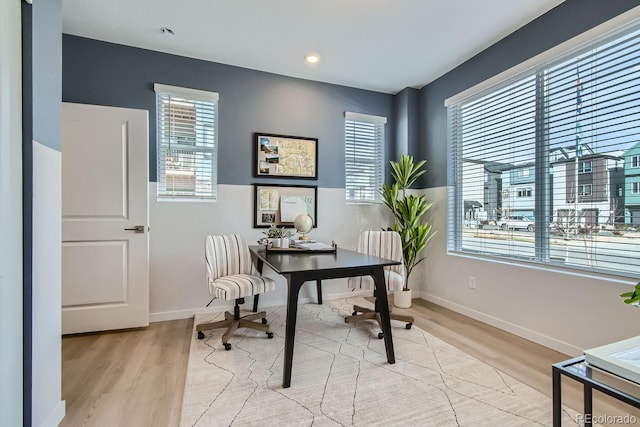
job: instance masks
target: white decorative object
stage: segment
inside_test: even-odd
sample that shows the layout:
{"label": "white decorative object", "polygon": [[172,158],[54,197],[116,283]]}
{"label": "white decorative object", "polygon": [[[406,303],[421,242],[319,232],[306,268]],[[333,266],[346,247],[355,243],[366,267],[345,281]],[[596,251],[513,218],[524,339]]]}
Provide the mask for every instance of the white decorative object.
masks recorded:
{"label": "white decorative object", "polygon": [[269,239],[271,243],[273,248],[280,248],[282,245],[282,239],[280,238],[273,238]]}
{"label": "white decorative object", "polygon": [[310,215],[303,214],[305,215],[299,215],[295,218],[294,222],[294,226],[297,231],[301,234],[299,240],[309,240],[308,236],[305,235],[310,232],[313,226],[313,220]]}
{"label": "white decorative object", "polygon": [[281,222],[285,222],[289,223],[295,221],[295,218],[300,215],[305,215],[307,211],[307,205],[303,197],[297,196],[287,196],[285,197],[281,197],[280,202],[280,218]]}
{"label": "white decorative object", "polygon": [[640,336],[636,336],[628,339],[588,350],[584,350],[585,360],[589,364],[617,375],[634,382],[640,383]]}
{"label": "white decorative object", "polygon": [[410,308],[412,303],[412,293],[410,288],[406,290],[400,290],[394,291],[394,301],[393,306],[400,308]]}

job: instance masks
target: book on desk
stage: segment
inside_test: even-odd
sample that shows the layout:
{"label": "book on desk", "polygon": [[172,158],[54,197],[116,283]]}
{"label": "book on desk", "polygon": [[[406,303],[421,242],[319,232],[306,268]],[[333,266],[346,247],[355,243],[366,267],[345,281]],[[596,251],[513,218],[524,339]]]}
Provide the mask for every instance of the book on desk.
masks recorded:
{"label": "book on desk", "polygon": [[640,335],[632,338],[590,349],[584,350],[585,360],[588,364],[616,375],[620,377],[640,384]]}
{"label": "book on desk", "polygon": [[336,244],[328,244],[320,242],[312,241],[294,241],[291,245],[291,247],[311,251],[324,251],[333,250]]}
{"label": "book on desk", "polygon": [[305,240],[303,241],[292,241],[288,247],[273,247],[269,245],[264,246],[267,252],[276,253],[331,253],[335,254],[337,251],[337,246],[334,241],[330,244],[315,241]]}

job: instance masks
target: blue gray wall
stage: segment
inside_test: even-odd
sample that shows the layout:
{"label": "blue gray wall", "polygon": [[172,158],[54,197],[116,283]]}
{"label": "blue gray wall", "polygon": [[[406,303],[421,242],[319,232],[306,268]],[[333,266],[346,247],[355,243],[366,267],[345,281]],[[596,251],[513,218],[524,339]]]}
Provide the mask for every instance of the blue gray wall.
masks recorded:
{"label": "blue gray wall", "polygon": [[[49,330],[47,325],[35,323],[33,305],[39,294],[35,286],[47,286],[50,291],[53,286],[60,286],[59,279],[53,278],[44,284],[33,284],[34,269],[39,269],[38,260],[33,260],[34,243],[33,226],[34,213],[46,218],[49,212],[33,212],[34,193],[33,188],[34,177],[41,173],[46,174],[48,170],[34,170],[33,159],[33,141],[57,151],[61,152],[61,95],[62,73],[62,9],[61,0],[49,0],[32,5],[22,2],[22,24],[23,136],[23,324],[24,331],[23,356],[23,424],[27,426],[43,420],[32,419],[34,409],[46,413],[52,410],[48,403],[60,401],[60,391],[55,396],[43,395],[46,391],[35,389],[33,372],[52,374],[51,384],[59,384],[61,368],[48,366],[48,360],[55,364],[60,352],[60,328]],[[33,335],[46,342],[39,342],[39,347],[55,355],[33,354]],[[59,306],[50,309],[58,311],[46,314],[36,313],[39,318],[59,315]],[[59,254],[60,248],[59,242],[52,242],[51,254]],[[53,219],[59,221],[59,212],[53,213]]]}
{"label": "blue gray wall", "polygon": [[33,207],[32,203],[33,169],[33,122],[32,43],[32,6],[22,1],[21,11],[22,21],[22,98],[23,180],[23,308],[23,426],[31,426],[32,397],[31,393],[32,379],[32,289],[32,227]]}
{"label": "blue gray wall", "polygon": [[391,159],[396,159],[406,153],[414,156],[416,160],[421,159],[417,152],[421,144],[419,144],[419,133],[421,117],[420,112],[420,91],[414,88],[406,88],[395,95],[394,103],[396,120],[396,137],[395,152],[391,153]]}
{"label": "blue gray wall", "polygon": [[38,142],[57,151],[61,151],[61,111],[62,59],[61,55],[62,47],[62,12],[60,0],[38,2],[33,8],[33,102],[33,139]]}
{"label": "blue gray wall", "polygon": [[640,4],[637,0],[566,0],[565,2],[528,24],[423,88],[420,93],[423,120],[420,127],[419,156],[428,159],[428,169],[422,186],[427,188],[447,186],[447,126],[444,100],[559,44],[632,8]]}
{"label": "blue gray wall", "polygon": [[[149,152],[150,180],[156,181],[155,95],[152,84],[158,83],[218,92],[220,96],[219,107],[219,164],[218,183],[246,185],[254,182],[252,165],[253,132],[262,132],[319,138],[318,186],[333,188],[344,188],[344,112],[348,111],[388,117],[388,124],[386,135],[387,153],[393,153],[392,145],[395,133],[392,95],[305,80],[136,48],[128,47],[64,34],[63,41],[63,101],[143,109],[149,110],[150,130],[150,148]],[[268,179],[275,184],[279,180]]]}

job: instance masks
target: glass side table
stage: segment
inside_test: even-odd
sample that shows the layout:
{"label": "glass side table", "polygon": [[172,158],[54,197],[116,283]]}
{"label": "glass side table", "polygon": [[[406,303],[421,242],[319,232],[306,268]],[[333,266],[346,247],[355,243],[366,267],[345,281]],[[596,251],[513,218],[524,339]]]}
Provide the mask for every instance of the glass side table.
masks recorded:
{"label": "glass side table", "polygon": [[[640,409],[640,384],[634,383],[616,375],[592,366],[585,362],[584,355],[552,365],[553,403],[553,427],[561,427],[561,412],[562,408],[561,393],[561,376],[564,375],[577,381],[583,385],[584,417],[584,426],[592,427],[592,391],[595,389],[631,406]],[[629,415],[637,419],[640,415]]]}

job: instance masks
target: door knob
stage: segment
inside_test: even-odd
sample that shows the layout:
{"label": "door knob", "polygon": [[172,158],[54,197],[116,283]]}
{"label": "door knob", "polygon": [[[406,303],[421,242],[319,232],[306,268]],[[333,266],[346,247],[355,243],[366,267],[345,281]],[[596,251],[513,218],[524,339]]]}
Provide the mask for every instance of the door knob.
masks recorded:
{"label": "door knob", "polygon": [[137,233],[144,233],[144,226],[142,225],[137,225],[131,228],[126,228],[123,230],[128,231],[134,231]]}

